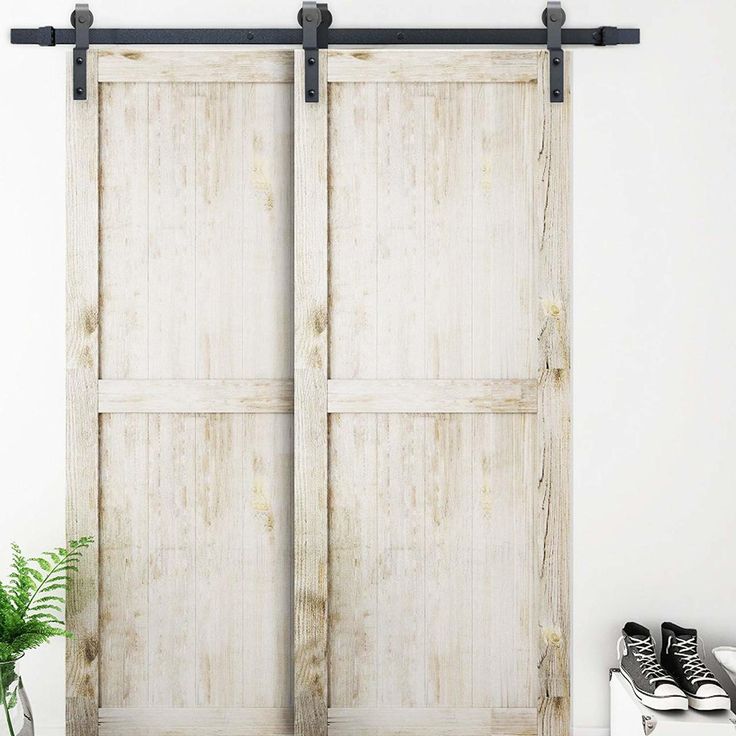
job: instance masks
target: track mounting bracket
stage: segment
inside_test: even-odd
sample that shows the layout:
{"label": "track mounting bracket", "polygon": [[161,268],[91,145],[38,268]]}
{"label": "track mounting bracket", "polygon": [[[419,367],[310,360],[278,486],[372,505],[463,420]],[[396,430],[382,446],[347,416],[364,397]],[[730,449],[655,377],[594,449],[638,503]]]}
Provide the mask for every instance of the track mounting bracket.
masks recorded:
{"label": "track mounting bracket", "polygon": [[71,22],[75,32],[75,45],[73,55],[73,99],[77,101],[83,101],[87,99],[87,59],[90,42],[90,28],[93,22],[93,17],[88,4],[77,4],[71,16]]}
{"label": "track mounting bracket", "polygon": [[305,101],[309,103],[319,103],[319,50],[328,48],[328,29],[332,21],[332,16],[326,3],[318,3],[314,0],[304,0],[303,6],[298,15],[298,21],[302,28],[302,44],[305,56],[305,77],[304,81]]}
{"label": "track mounting bracket", "polygon": [[550,93],[550,102],[555,103],[560,103],[564,101],[564,82],[565,78],[564,67],[564,52],[562,48],[562,27],[566,19],[566,15],[561,5],[561,0],[548,0],[547,8],[544,12],[542,18],[543,22],[547,28],[547,46],[549,53]]}

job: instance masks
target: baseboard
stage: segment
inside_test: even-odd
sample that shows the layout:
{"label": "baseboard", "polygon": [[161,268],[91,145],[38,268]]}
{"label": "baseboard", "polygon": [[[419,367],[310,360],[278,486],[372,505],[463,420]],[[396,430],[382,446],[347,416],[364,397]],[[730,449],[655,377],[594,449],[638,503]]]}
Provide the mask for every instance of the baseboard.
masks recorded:
{"label": "baseboard", "polygon": [[36,736],[65,736],[65,724],[50,724],[34,723]]}
{"label": "baseboard", "polygon": [[593,728],[577,727],[573,727],[572,732],[574,736],[609,736],[610,732],[608,728]]}

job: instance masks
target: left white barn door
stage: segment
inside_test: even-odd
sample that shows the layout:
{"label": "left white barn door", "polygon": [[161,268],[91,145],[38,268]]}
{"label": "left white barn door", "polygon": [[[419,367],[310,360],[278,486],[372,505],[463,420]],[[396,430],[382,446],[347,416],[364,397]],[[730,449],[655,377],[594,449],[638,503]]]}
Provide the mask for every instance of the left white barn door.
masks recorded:
{"label": "left white barn door", "polygon": [[68,736],[135,734],[207,734],[269,736],[293,733],[291,615],[292,604],[293,144],[293,51],[196,49],[159,51],[123,50],[90,52],[88,101],[68,103],[68,534],[93,534],[99,542],[70,593],[67,618],[74,637],[68,646]]}

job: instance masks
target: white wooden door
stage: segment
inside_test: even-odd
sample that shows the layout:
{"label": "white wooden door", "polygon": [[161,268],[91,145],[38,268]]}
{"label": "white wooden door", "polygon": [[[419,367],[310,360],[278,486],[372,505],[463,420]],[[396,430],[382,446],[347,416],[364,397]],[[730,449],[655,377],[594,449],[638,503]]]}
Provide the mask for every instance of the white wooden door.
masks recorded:
{"label": "white wooden door", "polygon": [[[322,53],[320,105],[303,105],[297,86],[295,108],[295,275],[296,723],[299,736],[567,734],[569,727],[568,638],[569,347],[568,328],[568,104],[549,104],[547,52],[529,51],[363,49]],[[297,55],[296,80],[304,73]]]}
{"label": "white wooden door", "polygon": [[568,326],[568,105],[549,105],[545,53],[536,51],[374,50],[321,52],[321,103],[304,104],[302,50],[130,50],[91,52],[89,101],[69,103],[68,411],[69,535],[96,534],[100,555],[89,558],[69,597],[68,734],[203,736],[359,736],[563,734],[569,729],[568,637],[569,347]]}
{"label": "white wooden door", "polygon": [[69,274],[70,399],[70,534],[87,530],[99,539],[99,569],[90,568],[71,598],[70,616],[76,636],[69,649],[69,734],[104,734],[292,734],[292,572],[293,178],[292,51],[188,51],[180,52],[103,51],[90,56],[90,101],[69,103],[71,222]]}

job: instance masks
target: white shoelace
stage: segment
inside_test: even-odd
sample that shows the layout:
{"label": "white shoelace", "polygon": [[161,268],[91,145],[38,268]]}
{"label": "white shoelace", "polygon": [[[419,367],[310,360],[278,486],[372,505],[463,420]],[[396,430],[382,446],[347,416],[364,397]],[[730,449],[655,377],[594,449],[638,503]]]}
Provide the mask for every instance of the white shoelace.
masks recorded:
{"label": "white shoelace", "polygon": [[701,682],[718,682],[712,673],[704,664],[699,656],[696,637],[682,638],[673,639],[671,636],[668,641],[667,652],[671,645],[677,655],[681,659],[684,672],[687,677],[694,684]]}
{"label": "white shoelace", "polygon": [[[651,683],[664,682],[675,684],[674,679],[666,673],[656,658],[656,653],[653,640],[651,639],[638,637],[630,637],[628,642],[635,657],[641,668],[642,673]],[[618,639],[617,648],[618,657],[621,658],[620,646],[623,641],[624,647],[624,654],[627,649],[626,637],[622,636]]]}

